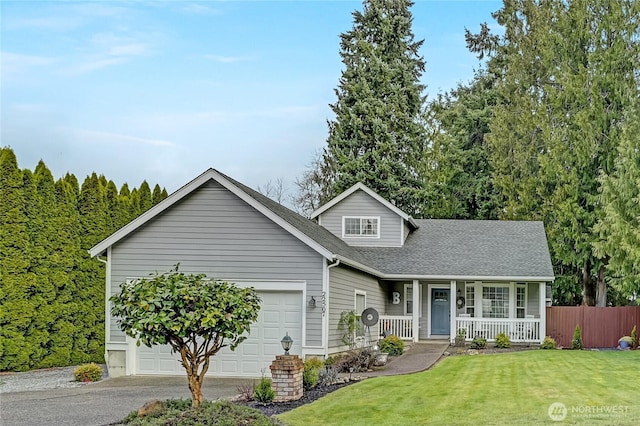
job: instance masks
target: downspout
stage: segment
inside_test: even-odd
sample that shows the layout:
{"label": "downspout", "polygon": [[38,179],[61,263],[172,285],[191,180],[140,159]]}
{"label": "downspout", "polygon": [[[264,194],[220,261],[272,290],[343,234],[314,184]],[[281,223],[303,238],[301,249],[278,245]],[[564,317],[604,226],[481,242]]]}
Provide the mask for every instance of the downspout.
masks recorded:
{"label": "downspout", "polygon": [[324,288],[322,302],[322,309],[327,311],[323,312],[323,342],[325,357],[328,357],[329,353],[329,314],[328,310],[329,290],[330,275],[329,272],[330,269],[339,265],[341,260],[336,258],[335,254],[333,257],[334,262],[326,266],[326,281],[325,283],[326,287]]}

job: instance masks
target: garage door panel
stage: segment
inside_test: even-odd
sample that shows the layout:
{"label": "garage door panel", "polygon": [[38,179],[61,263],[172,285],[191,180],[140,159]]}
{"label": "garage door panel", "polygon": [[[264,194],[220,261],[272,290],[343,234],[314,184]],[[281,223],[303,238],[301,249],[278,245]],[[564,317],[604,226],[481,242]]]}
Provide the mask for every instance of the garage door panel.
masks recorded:
{"label": "garage door panel", "polygon": [[[280,341],[287,331],[295,343],[290,353],[300,354],[302,339],[302,292],[262,292],[257,292],[262,301],[258,319],[256,323],[252,324],[249,337],[232,352],[227,346],[210,359],[209,375],[230,376],[260,377],[263,370],[265,375],[270,376],[269,366],[275,358],[283,352]],[[184,375],[184,369],[179,362],[180,354],[171,354],[171,347],[166,345],[149,348],[142,346],[137,348],[137,359],[136,374],[147,374]]]}

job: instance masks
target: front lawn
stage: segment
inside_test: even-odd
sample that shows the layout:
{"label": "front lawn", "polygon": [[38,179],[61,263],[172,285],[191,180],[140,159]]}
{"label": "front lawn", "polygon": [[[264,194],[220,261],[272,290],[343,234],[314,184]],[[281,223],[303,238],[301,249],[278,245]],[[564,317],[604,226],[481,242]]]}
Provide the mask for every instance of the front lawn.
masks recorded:
{"label": "front lawn", "polygon": [[[587,351],[534,350],[530,351],[495,355],[453,356],[442,361],[429,371],[409,375],[373,378],[339,390],[317,401],[278,416],[287,425],[350,425],[491,424],[554,424],[548,412],[552,403],[562,403],[566,409],[566,417],[561,424],[585,424],[600,423],[622,425],[638,424],[640,414],[639,381],[640,351]],[[560,418],[563,413],[563,405],[555,404],[552,413]]]}

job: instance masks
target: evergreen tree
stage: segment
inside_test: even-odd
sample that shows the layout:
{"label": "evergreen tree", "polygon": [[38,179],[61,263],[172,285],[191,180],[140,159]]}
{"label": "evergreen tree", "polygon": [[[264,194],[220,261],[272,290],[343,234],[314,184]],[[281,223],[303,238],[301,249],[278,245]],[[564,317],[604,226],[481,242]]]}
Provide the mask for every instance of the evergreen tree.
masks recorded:
{"label": "evergreen tree", "polygon": [[26,337],[30,325],[33,308],[30,304],[28,275],[30,242],[27,229],[28,221],[26,214],[22,188],[23,178],[13,151],[8,148],[0,148],[0,208],[0,371],[11,369],[24,371],[30,367],[30,357],[33,352],[32,346]]}
{"label": "evergreen tree", "polygon": [[570,289],[580,282],[583,303],[606,305],[605,262],[594,255],[593,244],[598,235],[593,226],[604,213],[597,199],[599,184],[597,178],[602,173],[608,174],[612,169],[623,115],[631,100],[638,97],[638,70],[640,66],[638,47],[640,3],[628,0],[597,1],[579,0],[568,2],[557,0],[516,0],[507,2],[495,16],[505,30],[505,35],[494,55],[503,72],[497,85],[501,101],[490,124],[491,165],[494,169],[494,183],[506,202],[503,217],[510,219],[543,219],[545,223],[560,288]]}
{"label": "evergreen tree", "polygon": [[138,191],[139,197],[139,210],[140,214],[143,213],[153,206],[151,191],[149,185],[145,179],[140,186]]}
{"label": "evergreen tree", "polygon": [[421,112],[424,101],[423,93],[424,87],[419,80],[425,68],[425,63],[418,50],[424,41],[414,41],[410,8],[414,3],[408,0],[364,0],[364,12],[354,11],[353,29],[341,35],[341,56],[345,67],[336,92],[338,99],[331,107],[337,117],[329,123],[329,136],[323,166],[330,169],[332,187],[326,193],[331,196],[341,192],[358,182],[364,183],[382,196],[408,213],[413,214],[419,210],[415,192],[421,184],[417,176],[417,164],[424,139],[424,129],[420,121]]}
{"label": "evergreen tree", "polygon": [[627,114],[628,119],[623,130],[615,164],[612,173],[601,177],[602,189],[600,200],[603,206],[604,213],[596,227],[600,238],[595,244],[596,253],[608,259],[607,269],[611,272],[611,280],[616,288],[622,291],[626,297],[640,295],[640,107],[636,107]]}
{"label": "evergreen tree", "polygon": [[163,195],[162,190],[158,184],[157,183],[154,187],[152,194],[152,205],[154,206],[160,202],[164,199]]}
{"label": "evergreen tree", "polygon": [[473,81],[467,85],[459,84],[457,88],[447,93],[438,95],[428,106],[426,119],[429,143],[422,158],[420,175],[424,182],[422,193],[422,217],[473,219],[497,219],[499,202],[492,181],[492,171],[488,158],[489,154],[485,135],[489,132],[489,122],[493,114],[493,108],[496,104],[495,77],[482,70],[477,72]]}

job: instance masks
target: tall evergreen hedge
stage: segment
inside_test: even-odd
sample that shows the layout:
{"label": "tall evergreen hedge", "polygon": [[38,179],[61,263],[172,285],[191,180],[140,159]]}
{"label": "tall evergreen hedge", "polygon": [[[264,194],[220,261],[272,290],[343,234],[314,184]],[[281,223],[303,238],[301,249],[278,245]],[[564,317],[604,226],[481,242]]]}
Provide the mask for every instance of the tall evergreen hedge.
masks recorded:
{"label": "tall evergreen hedge", "polygon": [[151,207],[167,197],[167,192],[156,184],[152,193],[146,181],[131,191],[125,183],[119,192],[114,182],[93,173],[80,186],[76,177],[70,173],[56,181],[44,162],[40,161],[34,171],[19,168],[15,154],[9,147],[0,150],[0,371],[24,371],[29,369],[71,365],[92,361],[103,362],[104,346],[104,266],[94,259],[89,258],[88,249]]}

